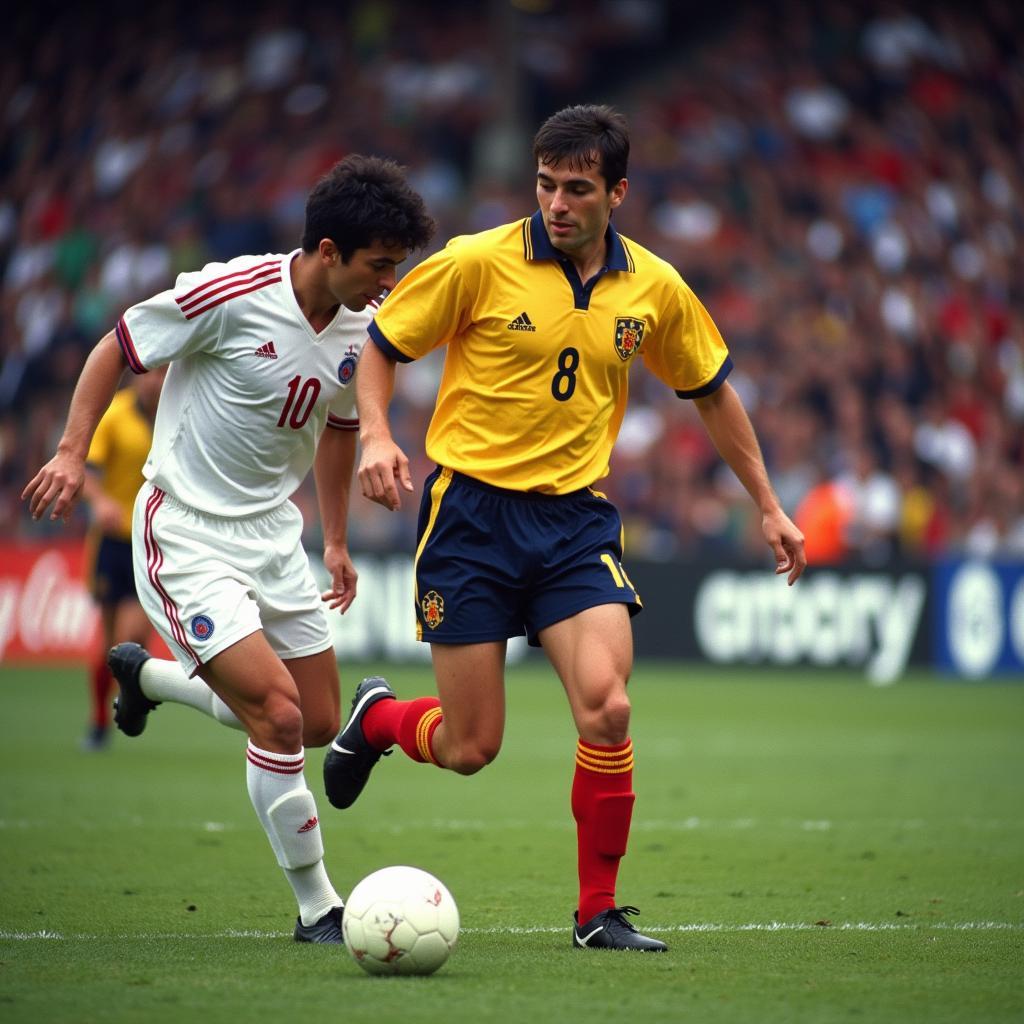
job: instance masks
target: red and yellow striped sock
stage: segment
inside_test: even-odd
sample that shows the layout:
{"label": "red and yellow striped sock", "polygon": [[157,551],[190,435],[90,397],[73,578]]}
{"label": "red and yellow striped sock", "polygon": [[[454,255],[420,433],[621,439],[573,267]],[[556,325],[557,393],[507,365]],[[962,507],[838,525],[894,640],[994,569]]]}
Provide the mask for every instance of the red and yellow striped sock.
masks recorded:
{"label": "red and yellow striped sock", "polygon": [[432,748],[433,735],[442,720],[439,698],[433,697],[422,697],[411,701],[379,700],[366,711],[362,724],[365,737],[374,748],[385,750],[397,743],[413,761],[438,764]]}
{"label": "red and yellow striped sock", "polygon": [[633,747],[630,738],[621,744],[606,746],[591,744],[579,739],[576,751],[576,766],[572,789],[572,811],[577,825],[579,889],[578,920],[583,924],[602,911],[615,906],[615,890],[619,863],[626,850],[635,795],[632,791]]}

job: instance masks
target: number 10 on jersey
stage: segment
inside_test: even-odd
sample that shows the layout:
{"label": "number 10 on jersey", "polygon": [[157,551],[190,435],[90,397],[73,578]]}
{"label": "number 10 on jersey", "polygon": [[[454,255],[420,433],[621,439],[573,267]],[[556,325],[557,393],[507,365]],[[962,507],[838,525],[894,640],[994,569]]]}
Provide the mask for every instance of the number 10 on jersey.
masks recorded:
{"label": "number 10 on jersey", "polygon": [[320,380],[316,378],[308,378],[303,382],[300,375],[296,375],[288,383],[288,395],[277,423],[278,428],[288,426],[294,429],[301,429],[309,418],[321,390]]}

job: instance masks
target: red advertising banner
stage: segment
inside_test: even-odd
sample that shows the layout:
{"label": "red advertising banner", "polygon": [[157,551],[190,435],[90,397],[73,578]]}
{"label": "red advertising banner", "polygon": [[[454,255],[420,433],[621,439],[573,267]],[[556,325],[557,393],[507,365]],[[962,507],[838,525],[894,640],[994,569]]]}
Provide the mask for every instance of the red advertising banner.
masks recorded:
{"label": "red advertising banner", "polygon": [[[100,639],[99,613],[88,591],[85,580],[85,544],[81,541],[62,541],[50,543],[20,543],[0,542],[0,663],[46,663],[83,661],[91,658]],[[149,649],[166,658],[170,654],[154,633]]]}
{"label": "red advertising banner", "polygon": [[80,661],[90,656],[99,640],[99,614],[86,587],[84,576],[84,544],[77,542],[22,544],[0,543],[0,661],[7,663],[30,662]]}

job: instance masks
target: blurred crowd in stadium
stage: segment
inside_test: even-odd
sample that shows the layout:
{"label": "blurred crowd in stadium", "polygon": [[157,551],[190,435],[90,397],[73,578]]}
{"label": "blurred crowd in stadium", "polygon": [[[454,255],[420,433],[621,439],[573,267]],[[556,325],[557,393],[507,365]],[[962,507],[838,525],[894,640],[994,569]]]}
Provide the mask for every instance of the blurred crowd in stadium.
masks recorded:
{"label": "blurred crowd in stadium", "polygon": [[[731,347],[736,368],[731,378],[751,411],[782,503],[806,531],[812,560],[878,562],[897,554],[930,557],[950,551],[1024,555],[1024,19],[1012,0],[910,5],[879,0],[722,5],[715,12],[666,0],[432,4],[381,1],[286,8],[157,5],[106,16],[47,8],[20,15],[5,41],[0,90],[0,512],[8,536],[49,536],[57,526],[31,523],[18,498],[27,478],[52,453],[84,355],[130,303],[171,285],[177,272],[242,253],[288,251],[298,244],[306,193],[320,173],[350,150],[390,155],[405,163],[439,223],[438,240],[510,220],[534,210],[529,150],[535,124],[567,101],[612,102],[629,116],[633,142],[629,198],[616,215],[617,228],[673,263],[709,309]],[[627,551],[656,557],[733,550],[763,554],[749,502],[711,449],[693,409],[639,368],[607,487],[627,522]],[[419,483],[428,471],[422,444],[439,368],[429,359],[400,372],[395,422]],[[361,499],[353,502],[352,545],[358,549],[411,551],[415,501],[396,517]],[[298,497],[316,543],[315,503],[306,489]],[[510,122],[522,129],[512,145],[493,128]]]}

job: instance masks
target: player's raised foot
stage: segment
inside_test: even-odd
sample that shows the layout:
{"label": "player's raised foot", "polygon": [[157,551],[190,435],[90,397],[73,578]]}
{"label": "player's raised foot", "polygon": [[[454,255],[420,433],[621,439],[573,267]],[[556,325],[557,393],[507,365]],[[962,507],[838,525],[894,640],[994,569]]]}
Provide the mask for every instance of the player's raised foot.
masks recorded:
{"label": "player's raised foot", "polygon": [[294,934],[294,941],[302,943],[316,943],[339,944],[343,943],[342,929],[343,907],[333,908],[311,925],[303,925],[301,917],[297,918]]}
{"label": "player's raised foot", "polygon": [[638,909],[632,906],[623,906],[608,909],[600,912],[583,925],[578,923],[578,914],[574,911],[573,948],[625,950],[645,952],[665,952],[668,948],[664,942],[642,934],[626,919],[626,915],[635,915],[639,913]]}
{"label": "player's raised foot", "polygon": [[142,691],[139,677],[142,666],[151,656],[138,643],[124,642],[114,646],[108,654],[107,663],[119,686],[119,693],[114,702],[114,720],[119,730],[129,737],[139,736],[145,728],[147,715],[161,703],[148,699]]}
{"label": "player's raised foot", "polygon": [[390,754],[390,750],[382,751],[371,746],[365,737],[362,726],[363,719],[368,709],[381,700],[396,699],[394,691],[383,677],[370,677],[362,681],[356,689],[349,719],[328,749],[323,768],[325,791],[329,801],[335,808],[346,809],[354,803],[363,789],[374,766],[383,754]]}

